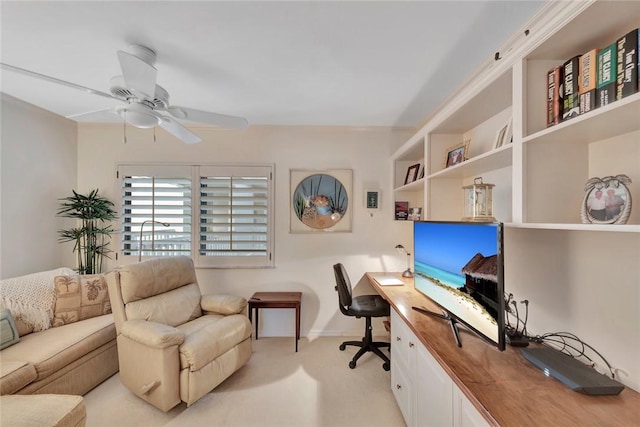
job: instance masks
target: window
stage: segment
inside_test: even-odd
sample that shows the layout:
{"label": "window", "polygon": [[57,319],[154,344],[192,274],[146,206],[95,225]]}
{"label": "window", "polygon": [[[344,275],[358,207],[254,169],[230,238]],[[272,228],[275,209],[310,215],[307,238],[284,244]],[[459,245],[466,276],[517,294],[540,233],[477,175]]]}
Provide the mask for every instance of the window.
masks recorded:
{"label": "window", "polygon": [[120,165],[117,172],[120,191],[120,216],[122,224],[120,251],[123,256],[154,257],[183,255],[192,256],[197,267],[266,267],[273,266],[272,208],[273,166],[231,166],[207,165],[187,166],[159,165]]}

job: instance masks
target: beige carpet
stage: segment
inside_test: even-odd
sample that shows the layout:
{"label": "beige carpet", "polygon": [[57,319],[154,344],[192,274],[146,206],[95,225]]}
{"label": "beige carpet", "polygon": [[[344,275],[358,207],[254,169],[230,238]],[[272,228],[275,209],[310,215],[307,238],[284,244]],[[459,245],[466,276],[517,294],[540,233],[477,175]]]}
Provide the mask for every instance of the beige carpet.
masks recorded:
{"label": "beige carpet", "polygon": [[345,351],[339,351],[338,346],[346,337],[323,337],[312,340],[301,339],[298,354],[295,350],[293,338],[261,338],[254,342],[252,359],[246,365],[210,393],[188,408],[183,402],[165,414],[136,397],[121,385],[117,374],[84,396],[87,409],[87,427],[110,426],[123,427],[172,426],[234,426],[321,427],[358,426],[381,427],[406,425],[390,389],[390,373],[382,369],[382,360],[370,353],[362,357],[354,370],[348,368],[348,362],[358,349],[349,346]]}

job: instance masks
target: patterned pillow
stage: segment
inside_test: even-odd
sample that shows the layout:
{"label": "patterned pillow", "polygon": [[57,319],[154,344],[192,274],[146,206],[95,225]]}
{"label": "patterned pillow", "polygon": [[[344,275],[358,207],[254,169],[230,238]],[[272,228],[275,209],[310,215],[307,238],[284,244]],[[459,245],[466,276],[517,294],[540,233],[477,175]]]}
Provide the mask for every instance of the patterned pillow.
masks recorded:
{"label": "patterned pillow", "polygon": [[100,274],[94,275],[57,276],[54,280],[57,300],[56,301],[52,326],[55,327],[102,315],[111,313],[111,308],[107,286],[104,275]]}

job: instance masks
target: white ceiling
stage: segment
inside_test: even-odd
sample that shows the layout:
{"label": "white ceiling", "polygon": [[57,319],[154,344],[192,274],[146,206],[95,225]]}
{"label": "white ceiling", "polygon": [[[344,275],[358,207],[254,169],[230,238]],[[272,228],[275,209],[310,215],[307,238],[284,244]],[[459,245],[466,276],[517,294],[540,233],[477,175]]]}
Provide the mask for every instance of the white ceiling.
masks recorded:
{"label": "white ceiling", "polygon": [[[110,78],[121,73],[116,52],[132,44],[146,45],[157,52],[158,83],[169,91],[171,104],[226,114],[246,117],[251,125],[419,126],[433,110],[484,62],[542,6],[541,1],[282,1],[226,1],[75,1],[15,2],[3,0],[0,4],[1,34],[1,62],[16,66],[108,93]],[[112,100],[2,70],[0,91],[64,116],[112,107]]]}

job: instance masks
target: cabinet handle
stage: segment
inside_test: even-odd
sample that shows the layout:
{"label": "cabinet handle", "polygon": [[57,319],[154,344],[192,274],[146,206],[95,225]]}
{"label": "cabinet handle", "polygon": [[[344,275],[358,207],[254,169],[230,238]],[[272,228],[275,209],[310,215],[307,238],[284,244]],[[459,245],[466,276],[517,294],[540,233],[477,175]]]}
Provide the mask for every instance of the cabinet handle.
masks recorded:
{"label": "cabinet handle", "polygon": [[396,338],[397,343],[398,342],[402,341],[401,340],[401,339],[398,335]]}
{"label": "cabinet handle", "polygon": [[399,391],[401,389],[401,385],[400,384],[396,384],[396,387]]}
{"label": "cabinet handle", "polygon": [[409,345],[410,348],[413,348],[414,347],[414,343],[412,342],[410,342]]}

